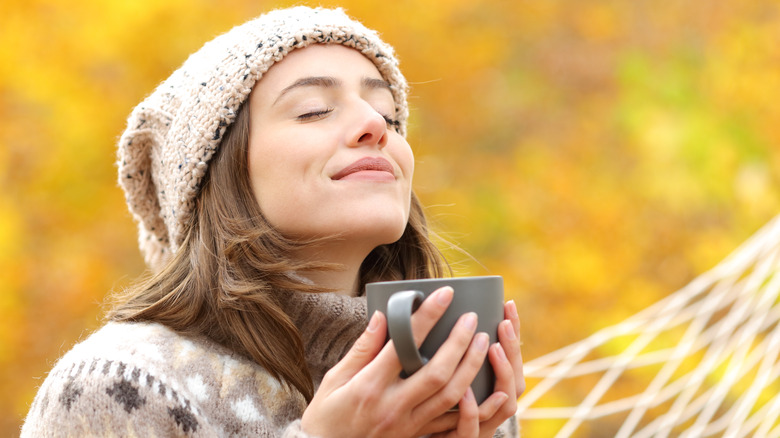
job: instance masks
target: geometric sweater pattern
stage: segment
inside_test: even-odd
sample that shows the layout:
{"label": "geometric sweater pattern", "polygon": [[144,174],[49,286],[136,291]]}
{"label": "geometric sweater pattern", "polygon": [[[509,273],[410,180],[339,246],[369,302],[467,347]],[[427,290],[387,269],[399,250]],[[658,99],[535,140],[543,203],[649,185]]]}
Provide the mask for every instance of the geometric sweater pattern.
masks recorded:
{"label": "geometric sweater pattern", "polygon": [[[296,389],[273,378],[257,363],[205,337],[180,334],[161,324],[142,322],[109,322],[63,356],[51,370],[39,389],[21,431],[21,437],[71,437],[94,436],[161,437],[267,437],[312,438],[300,430],[300,419],[306,406],[305,398]],[[318,294],[284,293],[283,307],[297,325],[301,333],[307,360],[316,388],[327,370],[342,358],[366,326],[366,303],[364,297],[350,297],[328,293]],[[512,418],[497,431],[496,437],[518,437],[516,420]]]}
{"label": "geometric sweater pattern", "polygon": [[177,436],[200,437],[227,436],[276,436],[281,435],[296,436],[297,421],[305,407],[305,399],[296,391],[286,389],[261,368],[209,340],[185,337],[157,323],[143,323],[111,322],[71,350],[53,369],[40,389],[23,430],[22,436]]}

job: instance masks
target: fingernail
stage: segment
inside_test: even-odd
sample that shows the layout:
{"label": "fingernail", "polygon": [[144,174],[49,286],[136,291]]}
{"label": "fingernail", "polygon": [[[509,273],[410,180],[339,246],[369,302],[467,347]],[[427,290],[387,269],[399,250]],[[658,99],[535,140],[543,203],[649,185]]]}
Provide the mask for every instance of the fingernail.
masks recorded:
{"label": "fingernail", "polygon": [[451,287],[445,287],[436,292],[436,302],[442,306],[448,306],[452,300],[454,291]]}
{"label": "fingernail", "polygon": [[504,393],[505,392],[500,392],[494,402],[494,406],[499,407],[504,404],[509,397],[508,394]]}
{"label": "fingernail", "polygon": [[511,323],[512,322],[506,321],[502,324],[504,325],[503,329],[508,339],[512,341],[516,340],[516,335],[514,331],[514,328]]}
{"label": "fingernail", "polygon": [[500,344],[498,343],[494,344],[496,347],[496,351],[499,359],[503,360],[504,361],[508,361],[507,357],[504,350]]}
{"label": "fingernail", "polygon": [[516,304],[513,299],[508,302],[510,304],[508,308],[509,312],[509,316],[512,318],[519,318],[518,315]]}
{"label": "fingernail", "polygon": [[488,346],[489,338],[486,333],[478,333],[475,337],[474,342],[474,346],[479,352],[483,352],[487,350]]}
{"label": "fingernail", "polygon": [[375,311],[372,316],[369,322],[367,329],[368,332],[374,332],[378,328],[379,322],[379,311]]}
{"label": "fingernail", "polygon": [[476,329],[477,321],[477,317],[476,313],[472,312],[468,312],[470,313],[465,314],[462,319],[462,323],[464,327],[470,330],[474,330]]}
{"label": "fingernail", "polygon": [[472,390],[471,387],[468,387],[466,392],[463,397],[463,400],[467,402],[472,400],[473,398],[474,400],[474,395]]}

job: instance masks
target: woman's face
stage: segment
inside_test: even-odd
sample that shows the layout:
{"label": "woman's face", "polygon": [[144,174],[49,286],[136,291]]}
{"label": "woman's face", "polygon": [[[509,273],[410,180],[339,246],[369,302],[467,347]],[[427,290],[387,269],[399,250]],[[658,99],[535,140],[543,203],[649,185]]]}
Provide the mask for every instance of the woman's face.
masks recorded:
{"label": "woman's face", "polygon": [[303,239],[338,235],[346,242],[356,242],[373,247],[400,239],[408,220],[414,164],[410,145],[393,128],[395,106],[390,90],[373,63],[356,50],[339,45],[317,45],[293,51],[268,71],[253,89],[250,98],[249,172],[253,189],[259,206],[270,223],[287,237]]}

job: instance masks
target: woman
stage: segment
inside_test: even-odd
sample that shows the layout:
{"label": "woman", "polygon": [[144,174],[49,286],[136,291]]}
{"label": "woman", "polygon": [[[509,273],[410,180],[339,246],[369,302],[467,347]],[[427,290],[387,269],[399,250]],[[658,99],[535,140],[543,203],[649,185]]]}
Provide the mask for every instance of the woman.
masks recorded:
{"label": "woman", "polygon": [[[404,137],[407,117],[406,84],[392,50],[372,31],[337,10],[296,8],[274,11],[236,28],[205,45],[133,111],[119,145],[119,179],[139,228],[141,249],[153,275],[119,296],[106,325],[59,360],[39,390],[22,430],[22,436],[73,435],[203,436],[419,436],[429,434],[456,436],[516,435],[515,401],[524,388],[515,304],[506,303],[506,319],[499,328],[499,342],[489,347],[485,333],[474,334],[474,319],[466,314],[428,365],[406,380],[399,377],[401,368],[391,343],[385,345],[386,320],[382,314],[372,315],[366,327],[365,284],[371,281],[441,276],[446,267],[428,237],[422,209],[412,192],[413,155]],[[422,340],[452,299],[452,289],[442,288],[425,301],[412,319],[416,338]],[[496,392],[478,406],[468,385],[487,354],[497,374]]]}

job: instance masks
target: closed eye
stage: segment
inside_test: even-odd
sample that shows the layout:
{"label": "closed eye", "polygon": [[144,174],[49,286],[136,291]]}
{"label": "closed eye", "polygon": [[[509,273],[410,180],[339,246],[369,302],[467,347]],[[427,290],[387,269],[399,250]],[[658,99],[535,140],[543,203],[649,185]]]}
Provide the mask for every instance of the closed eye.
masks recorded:
{"label": "closed eye", "polygon": [[399,121],[388,116],[387,115],[383,115],[383,117],[386,122],[388,126],[393,127],[397,132],[400,126],[400,122]]}
{"label": "closed eye", "polygon": [[328,109],[312,111],[298,116],[297,115],[296,120],[301,121],[307,121],[318,120],[323,118],[327,115],[333,111],[333,108],[326,108]]}

